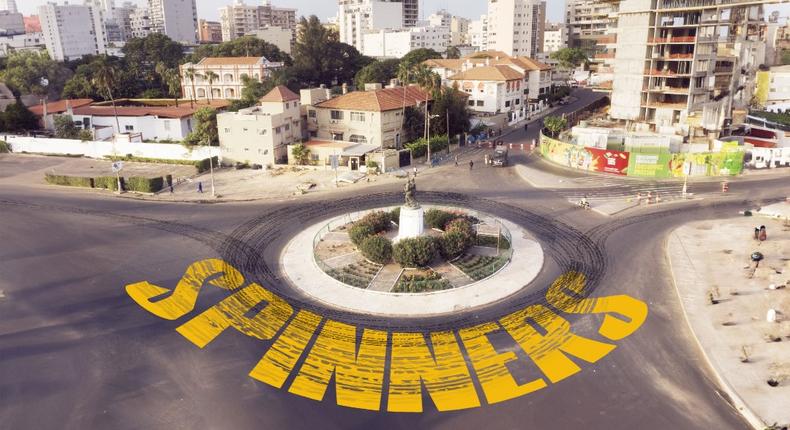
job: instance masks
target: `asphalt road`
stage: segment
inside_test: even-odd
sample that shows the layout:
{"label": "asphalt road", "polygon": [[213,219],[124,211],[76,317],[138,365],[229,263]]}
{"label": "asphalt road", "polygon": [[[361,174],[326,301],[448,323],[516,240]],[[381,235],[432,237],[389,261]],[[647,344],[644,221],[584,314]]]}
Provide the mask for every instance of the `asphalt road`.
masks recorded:
{"label": "asphalt road", "polygon": [[[547,250],[547,264],[539,278],[522,293],[486,307],[452,316],[417,319],[388,319],[331,310],[295,293],[282,280],[276,261],[289,238],[306,226],[348,211],[400,202],[399,186],[381,186],[361,196],[352,189],[327,197],[319,195],[291,201],[207,205],[143,202],[72,190],[21,186],[0,188],[0,292],[0,384],[0,429],[204,429],[497,428],[689,429],[693,428],[740,429],[748,427],[716,385],[687,328],[670,277],[664,250],[666,235],[674,227],[691,220],[731,217],[744,208],[787,196],[787,180],[735,182],[728,196],[641,210],[622,217],[607,218],[571,207],[560,192],[527,187],[511,169],[477,168],[473,171],[447,166],[418,179],[420,201],[461,205],[507,218],[532,231]],[[643,326],[595,364],[578,362],[583,371],[542,390],[505,402],[454,412],[438,412],[426,395],[423,413],[409,414],[364,411],[337,406],[331,387],[322,403],[306,399],[255,381],[247,375],[270,344],[230,330],[203,349],[196,348],[174,330],[181,323],[159,319],[136,305],[123,290],[125,285],[144,280],[172,287],[192,262],[213,257],[224,259],[289,302],[295,308],[306,309],[335,320],[374,329],[426,332],[466,327],[501,317],[530,304],[544,302],[543,293],[554,278],[568,270],[581,270],[589,276],[593,296],[626,294],[648,303],[649,315]],[[600,325],[600,315],[571,318],[574,332],[590,334]],[[196,305],[201,312],[228,295],[216,288],[202,290]],[[520,361],[509,368],[520,382],[536,370]],[[508,137],[517,141],[532,138],[522,132]],[[463,157],[483,157],[471,151]]]}

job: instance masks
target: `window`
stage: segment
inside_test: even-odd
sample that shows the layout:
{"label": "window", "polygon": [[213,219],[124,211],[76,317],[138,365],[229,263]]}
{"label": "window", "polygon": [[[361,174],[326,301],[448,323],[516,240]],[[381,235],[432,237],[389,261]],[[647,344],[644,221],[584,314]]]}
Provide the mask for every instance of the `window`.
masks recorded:
{"label": "window", "polygon": [[480,107],[484,106],[484,101],[480,100],[479,99],[476,103],[476,106]]}
{"label": "window", "polygon": [[334,120],[342,120],[343,118],[343,111],[333,110],[330,113],[331,119]]}
{"label": "window", "polygon": [[515,102],[516,105],[520,105],[521,103],[520,104],[520,99],[516,99]]}
{"label": "window", "polygon": [[350,116],[351,121],[361,122],[365,122],[365,114],[362,112],[352,112],[351,111]]}
{"label": "window", "polygon": [[231,131],[231,129],[229,128],[224,128],[224,132],[226,133],[230,133]]}
{"label": "window", "polygon": [[266,135],[267,131],[266,129],[259,129],[257,130],[259,135]]}
{"label": "window", "polygon": [[165,120],[163,124],[163,127],[165,131],[170,131],[171,127],[170,126],[170,121],[166,120]]}
{"label": "window", "polygon": [[275,133],[277,134],[281,134],[281,127],[276,127],[275,129]]}
{"label": "window", "polygon": [[287,101],[285,105],[286,109],[290,109],[290,103],[288,102]]}
{"label": "window", "polygon": [[509,101],[505,101],[505,107],[509,107],[511,106],[511,102]]}
{"label": "window", "polygon": [[284,127],[285,131],[289,131],[290,129],[290,124],[285,124]]}
{"label": "window", "polygon": [[125,129],[127,132],[132,131],[134,131],[134,127],[131,125],[125,125]]}
{"label": "window", "polygon": [[311,118],[316,118],[316,111],[314,110],[309,110],[308,113],[308,117]]}
{"label": "window", "polygon": [[342,141],[343,139],[343,133],[332,133],[332,140],[338,141]]}
{"label": "window", "polygon": [[359,143],[367,143],[367,140],[365,136],[359,135],[351,135],[349,139],[350,142]]}
{"label": "window", "polygon": [[468,103],[469,106],[474,106],[475,104],[474,100],[469,100]]}

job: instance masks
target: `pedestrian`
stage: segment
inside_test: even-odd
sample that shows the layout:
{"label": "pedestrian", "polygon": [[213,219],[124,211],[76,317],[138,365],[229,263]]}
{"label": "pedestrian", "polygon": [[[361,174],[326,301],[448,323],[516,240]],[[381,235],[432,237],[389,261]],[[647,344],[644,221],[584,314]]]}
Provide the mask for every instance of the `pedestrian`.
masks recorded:
{"label": "pedestrian", "polygon": [[413,168],[413,172],[415,179],[417,176],[418,172],[418,168],[416,166]]}
{"label": "pedestrian", "polygon": [[524,130],[525,132],[528,131],[528,124],[525,124],[524,126]]}
{"label": "pedestrian", "polygon": [[474,163],[473,160],[470,160],[469,165],[470,171],[473,170]]}
{"label": "pedestrian", "polygon": [[203,189],[202,182],[198,182],[198,191],[199,193],[203,193]]}
{"label": "pedestrian", "polygon": [[169,184],[170,194],[174,194],[174,188],[172,183]]}
{"label": "pedestrian", "polygon": [[457,168],[459,164],[458,161],[458,156],[456,155],[454,161],[455,161],[455,165]]}

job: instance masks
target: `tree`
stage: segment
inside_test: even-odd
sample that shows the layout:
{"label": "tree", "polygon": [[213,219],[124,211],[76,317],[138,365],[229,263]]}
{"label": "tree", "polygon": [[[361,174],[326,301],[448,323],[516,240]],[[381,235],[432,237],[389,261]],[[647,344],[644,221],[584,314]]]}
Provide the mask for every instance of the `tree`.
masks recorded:
{"label": "tree", "polygon": [[314,14],[308,18],[302,17],[298,27],[297,41],[294,45],[293,52],[293,73],[302,86],[316,86],[322,84],[332,86],[342,82],[351,83],[358,71],[374,60],[361,54],[352,46],[339,42],[337,32],[326,28]]}
{"label": "tree", "polygon": [[292,146],[291,154],[294,158],[295,162],[299,165],[307,165],[309,161],[310,154],[311,150],[303,144],[297,144]]}
{"label": "tree", "polygon": [[151,91],[159,91],[158,86],[147,88],[144,82],[140,80],[131,72],[125,60],[119,58],[104,55],[85,58],[77,65],[74,76],[67,82],[62,92],[62,98],[90,98],[96,100],[109,100],[105,90],[96,86],[94,80],[100,70],[109,66],[113,67],[115,76],[112,82],[111,92],[115,98],[123,98],[138,97],[145,92],[151,95]]}
{"label": "tree", "polygon": [[566,70],[572,70],[582,65],[585,65],[589,63],[589,59],[586,53],[581,48],[564,48],[550,54],[550,58],[559,62],[559,67]]}
{"label": "tree", "polygon": [[566,118],[555,116],[549,116],[544,119],[544,127],[549,131],[552,136],[556,138],[561,132],[567,128],[568,122]]}
{"label": "tree", "polygon": [[90,131],[81,129],[76,127],[71,116],[69,115],[56,115],[54,118],[55,137],[63,139],[71,139],[90,140],[92,139],[92,135]]}
{"label": "tree", "polygon": [[43,97],[47,96],[51,99],[58,100],[66,82],[73,73],[61,63],[53,61],[46,52],[30,51],[14,51],[8,56],[5,69],[0,72],[0,81],[5,82],[16,95],[33,94]]}
{"label": "tree", "polygon": [[184,142],[188,145],[200,145],[215,146],[219,145],[219,141],[217,123],[217,111],[211,107],[204,107],[195,111],[193,118],[195,122],[194,130],[187,135]]}
{"label": "tree", "polygon": [[234,40],[212,45],[201,45],[196,49],[194,54],[189,57],[189,62],[195,63],[206,57],[264,57],[268,60],[274,62],[283,62],[287,66],[292,65],[292,60],[290,56],[281,50],[275,45],[253,36],[244,36]]}
{"label": "tree", "polygon": [[8,106],[4,112],[0,113],[0,131],[13,133],[22,131],[35,130],[39,128],[39,124],[38,119],[25,105],[18,100],[16,102]]}
{"label": "tree", "polygon": [[[467,102],[468,98],[465,93],[458,91],[457,88],[444,87],[436,92],[431,110],[432,115],[439,116],[431,121],[431,130],[432,134],[437,136],[442,135],[455,136],[469,131],[470,127],[471,114],[467,106]],[[449,116],[449,134],[447,128],[448,122],[448,114]]]}
{"label": "tree", "polygon": [[422,137],[424,133],[425,116],[422,110],[415,107],[408,107],[404,110],[403,119],[404,117],[403,128],[403,142],[408,143],[412,142]]}
{"label": "tree", "polygon": [[219,75],[214,72],[210,70],[203,75],[203,77],[208,81],[209,89],[209,100],[213,100],[213,83],[217,80],[219,79]]}
{"label": "tree", "polygon": [[360,69],[356,75],[354,80],[356,88],[360,90],[364,88],[365,84],[372,83],[379,83],[386,84],[391,79],[395,78],[398,73],[399,60],[395,59],[388,59],[390,60],[379,61],[375,61]]}
{"label": "tree", "polygon": [[432,49],[428,48],[419,48],[411,51],[403,57],[401,59],[401,63],[405,63],[410,66],[413,66],[424,62],[431,59],[441,59],[442,55],[438,52]]}
{"label": "tree", "polygon": [[445,53],[445,57],[448,59],[458,59],[462,56],[461,55],[460,49],[454,46],[449,46],[451,47],[448,47]]}
{"label": "tree", "polygon": [[121,133],[120,123],[119,122],[117,108],[115,101],[113,97],[112,88],[115,84],[117,80],[117,76],[119,73],[118,69],[105,61],[101,61],[94,75],[93,82],[96,86],[104,90],[109,98],[113,107],[118,133]]}
{"label": "tree", "polygon": [[177,69],[167,67],[165,63],[161,62],[157,64],[155,69],[168,90],[167,93],[174,98],[176,106],[178,106],[178,100],[181,88],[181,81],[179,73]]}
{"label": "tree", "polygon": [[197,102],[196,95],[196,89],[195,82],[196,78],[200,76],[194,67],[188,67],[185,72],[185,78],[189,80],[191,84],[191,88],[192,90],[191,95],[191,99],[193,104]]}
{"label": "tree", "polygon": [[156,67],[161,63],[167,68],[176,70],[184,57],[182,46],[165,35],[157,33],[153,33],[144,38],[135,38],[128,40],[122,49],[124,56],[122,70],[132,76],[137,87],[141,88],[136,92],[141,93],[148,89],[159,89],[163,93],[167,93],[167,84],[160,79],[161,74],[156,73]]}

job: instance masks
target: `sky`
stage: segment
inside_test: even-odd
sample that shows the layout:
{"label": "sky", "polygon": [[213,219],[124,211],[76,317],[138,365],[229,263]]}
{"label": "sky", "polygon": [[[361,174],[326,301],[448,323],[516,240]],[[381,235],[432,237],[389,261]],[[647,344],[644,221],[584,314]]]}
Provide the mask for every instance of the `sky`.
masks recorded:
{"label": "sky", "polygon": [[[445,8],[452,13],[461,16],[476,19],[486,11],[487,5],[487,0],[420,0],[421,13],[426,17],[438,9]],[[272,4],[276,6],[298,8],[297,16],[314,14],[323,20],[335,14],[337,9],[337,0],[271,0]],[[219,16],[218,8],[228,5],[233,0],[197,0],[198,16],[203,19],[218,20]],[[558,21],[563,18],[564,0],[547,0],[548,13],[550,21]],[[18,8],[24,15],[34,14],[37,7],[53,0],[16,0]],[[259,4],[259,0],[244,0],[248,5]],[[147,4],[146,0],[132,0],[133,3],[142,4]],[[70,4],[82,4],[82,0],[71,0]],[[122,4],[125,0],[116,0],[116,5]],[[62,4],[63,0],[57,1]]]}
{"label": "sky", "polygon": [[[435,11],[444,8],[453,14],[473,19],[477,19],[486,12],[487,0],[420,0],[421,14],[426,17]],[[273,5],[285,7],[294,7],[298,9],[297,16],[314,14],[323,20],[335,14],[337,9],[337,0],[271,0]],[[198,16],[203,19],[218,20],[219,16],[218,9],[231,3],[234,0],[197,0]],[[547,11],[549,22],[562,22],[564,15],[564,0],[547,0]],[[34,14],[37,8],[51,0],[16,0],[17,5],[21,12],[27,15]],[[766,13],[780,8],[784,16],[790,15],[790,4],[786,3],[780,6],[775,5],[766,7]],[[147,4],[147,0],[130,0],[134,3]],[[259,0],[244,0],[248,4],[258,4]],[[82,0],[70,0],[71,4],[82,4]],[[122,4],[125,0],[116,0],[116,5]]]}

